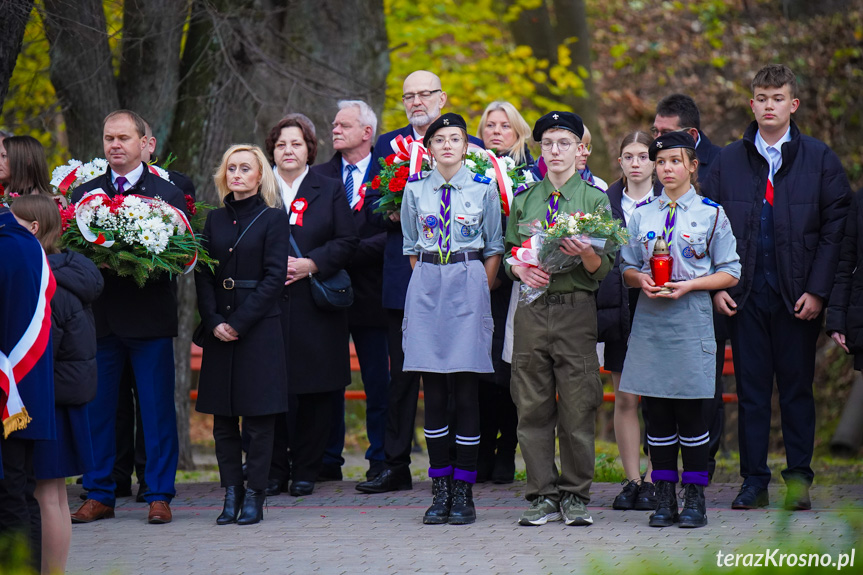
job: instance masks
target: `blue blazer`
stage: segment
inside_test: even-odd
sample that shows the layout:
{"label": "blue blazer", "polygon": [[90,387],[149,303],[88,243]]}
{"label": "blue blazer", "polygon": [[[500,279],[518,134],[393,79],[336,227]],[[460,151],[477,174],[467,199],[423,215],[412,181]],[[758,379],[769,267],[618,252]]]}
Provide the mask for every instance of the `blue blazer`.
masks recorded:
{"label": "blue blazer", "polygon": [[[387,231],[383,265],[383,277],[382,302],[383,308],[404,310],[406,294],[412,270],[408,256],[403,255],[403,239],[400,223],[391,221],[385,214],[373,213],[381,194],[369,189],[365,201],[364,208],[368,213],[368,221]],[[391,142],[398,136],[413,136],[413,127],[408,125],[400,129],[383,134],[376,140],[371,161],[369,177],[364,181],[369,181],[379,174],[381,169],[379,160],[392,154]],[[475,137],[468,135],[469,142],[482,147],[482,141]]]}

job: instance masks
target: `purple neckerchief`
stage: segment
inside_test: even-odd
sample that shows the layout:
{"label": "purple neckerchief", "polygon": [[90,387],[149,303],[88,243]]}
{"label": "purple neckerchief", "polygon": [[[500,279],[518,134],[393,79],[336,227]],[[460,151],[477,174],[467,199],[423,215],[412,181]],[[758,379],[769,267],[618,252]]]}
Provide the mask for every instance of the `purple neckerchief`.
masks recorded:
{"label": "purple neckerchief", "polygon": [[586,166],[583,170],[579,170],[579,173],[582,179],[592,185],[595,185],[595,180],[593,175],[588,166]]}

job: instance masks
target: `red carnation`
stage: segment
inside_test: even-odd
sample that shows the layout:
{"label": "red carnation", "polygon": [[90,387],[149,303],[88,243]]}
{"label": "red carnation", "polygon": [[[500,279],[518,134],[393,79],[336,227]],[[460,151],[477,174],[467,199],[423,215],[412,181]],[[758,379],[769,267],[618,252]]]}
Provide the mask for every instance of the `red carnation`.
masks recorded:
{"label": "red carnation", "polygon": [[404,190],[406,183],[406,179],[402,178],[395,177],[390,180],[388,187],[390,191],[396,193],[401,192]]}
{"label": "red carnation", "polygon": [[374,191],[379,189],[381,184],[381,180],[380,176],[375,176],[372,181],[371,183],[371,187]]}
{"label": "red carnation", "polygon": [[388,166],[394,165],[396,156],[395,154],[390,154],[392,155],[387,156],[385,161]]}
{"label": "red carnation", "polygon": [[187,210],[188,213],[193,216],[196,215],[197,211],[194,198],[189,194],[185,194],[185,198]]}
{"label": "red carnation", "polygon": [[409,176],[409,169],[407,166],[403,165],[396,169],[395,176],[395,177],[400,178],[407,179]]}
{"label": "red carnation", "polygon": [[125,195],[118,194],[111,198],[109,206],[111,212],[114,213],[121,207],[125,199]]}

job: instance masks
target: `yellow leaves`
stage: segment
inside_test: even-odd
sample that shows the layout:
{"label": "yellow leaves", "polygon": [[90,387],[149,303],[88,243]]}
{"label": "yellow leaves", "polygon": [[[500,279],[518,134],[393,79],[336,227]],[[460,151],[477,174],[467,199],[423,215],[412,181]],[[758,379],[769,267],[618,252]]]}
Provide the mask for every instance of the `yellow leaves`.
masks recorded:
{"label": "yellow leaves", "polygon": [[570,49],[566,45],[562,44],[557,46],[558,58],[558,62],[561,66],[565,67],[569,67],[572,62]]}

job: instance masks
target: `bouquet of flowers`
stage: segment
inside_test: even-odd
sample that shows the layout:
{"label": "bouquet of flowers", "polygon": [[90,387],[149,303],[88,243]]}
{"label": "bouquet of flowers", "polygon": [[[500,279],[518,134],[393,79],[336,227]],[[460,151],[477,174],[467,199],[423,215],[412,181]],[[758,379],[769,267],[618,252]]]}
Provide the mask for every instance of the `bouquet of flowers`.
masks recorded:
{"label": "bouquet of flowers", "polygon": [[474,173],[487,177],[497,182],[501,200],[501,212],[508,217],[514,196],[529,184],[535,181],[532,173],[523,165],[516,165],[515,161],[508,156],[496,156],[492,150],[471,149],[468,153],[465,162],[466,166]]}
{"label": "bouquet of flowers", "polygon": [[133,195],[116,195],[111,199],[100,188],[86,194],[79,202],[61,211],[64,232],[61,239],[66,247],[84,254],[99,266],[106,266],[121,276],[130,276],[141,287],[150,279],[167,272],[171,275],[189,273],[200,263],[212,267],[215,263],[204,250],[192,231],[188,220],[183,212],[160,199]]}
{"label": "bouquet of flowers", "polygon": [[359,194],[364,200],[366,187],[376,191],[380,190],[380,197],[374,211],[378,213],[398,212],[401,208],[403,192],[409,176],[419,171],[430,169],[429,156],[421,141],[414,140],[412,136],[404,137],[399,135],[390,143],[394,153],[384,158],[379,158],[381,169],[379,174],[361,187]]}
{"label": "bouquet of flowers", "polygon": [[[582,263],[582,256],[570,256],[561,250],[562,240],[568,238],[590,243],[596,253],[600,256],[615,252],[630,239],[628,230],[622,227],[620,221],[613,218],[608,208],[601,208],[593,213],[585,214],[578,212],[571,214],[559,214],[554,224],[546,227],[545,223],[538,220],[528,224],[519,224],[527,227],[531,236],[519,247],[513,247],[511,256],[507,260],[512,266],[537,267],[550,274],[567,273]],[[531,303],[546,291],[548,287],[532,288],[522,283],[519,289],[519,304],[524,305]]]}

